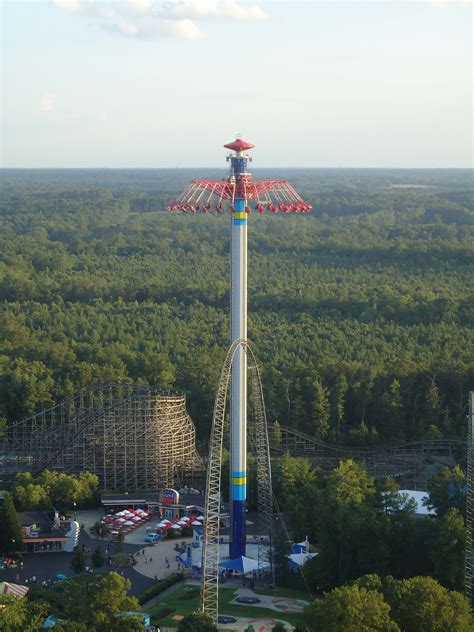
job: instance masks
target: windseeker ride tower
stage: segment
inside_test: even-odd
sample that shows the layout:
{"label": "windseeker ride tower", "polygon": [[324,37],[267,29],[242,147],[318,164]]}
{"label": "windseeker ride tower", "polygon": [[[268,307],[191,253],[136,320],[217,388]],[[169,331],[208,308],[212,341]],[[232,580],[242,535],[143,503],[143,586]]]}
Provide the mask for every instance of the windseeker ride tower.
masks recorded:
{"label": "windseeker ride tower", "polygon": [[[312,207],[304,201],[287,181],[281,180],[255,181],[247,171],[247,165],[251,158],[247,153],[254,145],[238,138],[224,147],[230,150],[226,160],[230,162],[230,173],[226,180],[219,181],[203,180],[194,180],[175,202],[168,205],[168,210],[176,212],[208,212],[212,209],[220,214],[229,203],[231,227],[231,344],[238,340],[247,341],[247,233],[251,206],[260,213],[267,212],[302,213],[309,212]],[[231,450],[230,471],[231,527],[229,555],[232,559],[246,555],[245,515],[247,492],[246,480],[247,466],[247,354],[242,345],[236,349],[232,364],[231,383]]]}

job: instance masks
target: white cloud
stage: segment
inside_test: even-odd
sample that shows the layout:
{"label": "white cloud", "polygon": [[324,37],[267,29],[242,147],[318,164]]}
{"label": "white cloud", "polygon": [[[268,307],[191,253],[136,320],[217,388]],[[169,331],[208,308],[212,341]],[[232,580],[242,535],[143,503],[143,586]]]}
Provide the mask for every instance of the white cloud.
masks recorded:
{"label": "white cloud", "polygon": [[231,0],[216,1],[212,0],[169,0],[165,2],[154,0],[127,0],[111,4],[102,0],[52,0],[58,9],[87,17],[90,25],[117,34],[131,38],[154,40],[167,35],[195,41],[205,36],[203,32],[194,21],[216,20],[236,21],[263,20],[268,18],[265,12],[258,6]]}
{"label": "white cloud", "polygon": [[56,7],[62,10],[66,11],[70,13],[78,13],[80,10],[80,5],[79,0],[52,0]]}
{"label": "white cloud", "polygon": [[96,13],[98,17],[105,18],[112,18],[116,15],[116,11],[114,9],[107,5],[99,5],[96,9]]}
{"label": "white cloud", "polygon": [[473,4],[474,0],[426,0],[427,3],[432,5],[436,7],[442,8],[459,5],[460,6]]}
{"label": "white cloud", "polygon": [[240,3],[233,0],[223,0],[219,1],[211,0],[173,0],[166,3],[164,8],[171,13],[183,16],[197,18],[215,17],[232,20],[253,20],[264,20],[268,18],[264,11],[259,6]]}
{"label": "white cloud", "polygon": [[46,90],[41,94],[40,101],[40,105],[41,111],[46,112],[51,112],[54,108],[56,104],[57,98],[56,94]]}
{"label": "white cloud", "polygon": [[167,21],[168,26],[171,33],[174,33],[186,39],[190,40],[194,40],[202,38],[204,34],[202,32],[191,19],[181,19],[179,20],[171,20]]}
{"label": "white cloud", "polygon": [[124,34],[129,36],[133,36],[137,35],[138,31],[138,27],[134,24],[125,19],[121,19],[117,22],[117,26],[119,30],[120,31]]}
{"label": "white cloud", "polygon": [[141,13],[145,13],[149,11],[153,8],[153,4],[152,0],[126,0],[126,4],[132,12]]}

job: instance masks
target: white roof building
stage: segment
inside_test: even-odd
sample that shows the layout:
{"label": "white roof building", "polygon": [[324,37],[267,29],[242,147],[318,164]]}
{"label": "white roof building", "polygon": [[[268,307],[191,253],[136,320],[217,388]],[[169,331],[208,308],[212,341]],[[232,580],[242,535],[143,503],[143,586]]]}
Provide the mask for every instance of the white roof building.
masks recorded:
{"label": "white roof building", "polygon": [[[425,504],[429,498],[429,494],[427,491],[403,489],[395,493],[400,499],[404,503],[410,500],[414,501],[415,505],[413,514],[416,516],[421,516],[436,515],[436,509],[429,509]],[[386,509],[387,513],[391,513],[390,508]],[[385,492],[384,495],[389,493]]]}
{"label": "white roof building", "polygon": [[409,490],[399,490],[399,494],[408,499],[415,500],[416,506],[414,513],[417,515],[436,515],[436,509],[430,509],[424,504],[429,498],[429,494],[427,491]]}

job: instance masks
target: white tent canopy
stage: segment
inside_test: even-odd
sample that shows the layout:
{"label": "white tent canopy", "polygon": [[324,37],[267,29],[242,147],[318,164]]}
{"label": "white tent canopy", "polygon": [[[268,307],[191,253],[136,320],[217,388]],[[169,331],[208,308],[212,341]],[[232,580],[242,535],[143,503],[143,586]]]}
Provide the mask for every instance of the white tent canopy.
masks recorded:
{"label": "white tent canopy", "polygon": [[319,554],[316,553],[298,553],[294,554],[291,554],[287,556],[289,560],[295,564],[300,567],[304,565],[307,561],[313,558],[317,555]]}

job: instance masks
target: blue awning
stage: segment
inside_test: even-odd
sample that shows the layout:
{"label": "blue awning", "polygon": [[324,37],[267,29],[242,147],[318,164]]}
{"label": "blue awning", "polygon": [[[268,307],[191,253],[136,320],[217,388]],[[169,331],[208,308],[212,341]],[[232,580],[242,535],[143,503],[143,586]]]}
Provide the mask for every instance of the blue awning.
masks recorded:
{"label": "blue awning", "polygon": [[[220,563],[219,567],[229,569],[242,574],[246,574],[258,570],[259,566],[258,561],[248,557],[244,556],[239,557],[231,560],[227,560]],[[268,563],[260,562],[260,569],[268,565]]]}

